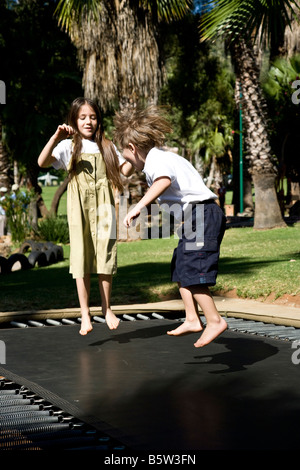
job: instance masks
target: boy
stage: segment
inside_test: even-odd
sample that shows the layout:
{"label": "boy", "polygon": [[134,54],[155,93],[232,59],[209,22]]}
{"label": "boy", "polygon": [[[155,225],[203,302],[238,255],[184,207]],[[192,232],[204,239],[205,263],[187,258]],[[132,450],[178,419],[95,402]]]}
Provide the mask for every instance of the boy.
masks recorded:
{"label": "boy", "polygon": [[[136,170],[144,172],[149,189],[145,195],[127,215],[124,220],[125,227],[129,227],[133,219],[139,216],[141,210],[157,199],[159,203],[174,213],[175,218],[183,221],[182,234],[177,247],[174,251],[172,262],[172,280],[178,283],[179,289],[185,308],[186,317],[184,323],[177,328],[168,332],[169,335],[178,336],[189,333],[203,331],[200,337],[193,346],[202,347],[210,343],[227,328],[227,322],[219,315],[209,289],[209,285],[215,285],[216,281],[220,245],[225,229],[225,218],[223,212],[215,202],[217,196],[206,187],[202,179],[196,170],[186,159],[171,152],[159,149],[164,144],[165,134],[171,132],[171,127],[158,108],[152,105],[145,109],[138,108],[125,110],[116,114],[115,121],[115,140],[123,151],[124,158],[134,166]],[[199,316],[197,303],[200,307],[206,319],[206,328],[204,329]],[[191,227],[195,236],[191,238],[191,230],[187,236],[186,226]],[[197,235],[202,231],[204,235],[203,239]]]}

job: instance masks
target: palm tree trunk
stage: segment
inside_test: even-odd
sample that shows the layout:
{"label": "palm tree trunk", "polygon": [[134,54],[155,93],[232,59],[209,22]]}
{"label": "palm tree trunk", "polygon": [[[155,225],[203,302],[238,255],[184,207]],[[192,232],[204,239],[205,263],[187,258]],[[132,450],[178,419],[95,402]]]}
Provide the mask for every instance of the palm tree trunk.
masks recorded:
{"label": "palm tree trunk", "polygon": [[255,204],[254,229],[266,229],[286,226],[281,213],[275,189],[275,180],[277,172],[276,165],[273,158],[268,136],[268,118],[266,105],[262,95],[259,80],[259,73],[253,48],[245,42],[232,44],[233,49],[232,53],[237,81],[240,86],[242,104],[244,137],[246,153],[245,157],[249,163],[249,171],[252,175],[255,192]]}

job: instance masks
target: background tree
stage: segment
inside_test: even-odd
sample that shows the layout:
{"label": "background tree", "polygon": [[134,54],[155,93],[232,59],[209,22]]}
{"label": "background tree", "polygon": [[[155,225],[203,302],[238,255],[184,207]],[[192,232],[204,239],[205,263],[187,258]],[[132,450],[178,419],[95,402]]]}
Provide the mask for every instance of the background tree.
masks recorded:
{"label": "background tree", "polygon": [[[265,74],[262,84],[272,118],[272,122],[270,128],[270,139],[272,146],[278,156],[278,173],[276,183],[278,191],[281,197],[280,202],[291,208],[294,203],[300,199],[300,193],[299,189],[300,177],[299,140],[300,116],[299,104],[300,104],[299,94],[300,84],[300,56],[296,55],[289,58],[280,57],[275,60],[267,74]],[[283,197],[286,191],[286,198]]]}
{"label": "background tree", "polygon": [[[6,104],[0,104],[0,187],[5,186],[3,187],[10,188],[10,183],[9,174],[10,164],[8,155],[5,143],[3,125],[3,117],[5,109]],[[5,0],[0,0],[0,16],[1,20],[0,39],[0,56],[4,65],[7,59],[7,45],[10,39],[9,34],[10,28],[11,12],[8,10],[7,5]],[[8,72],[4,66],[1,70],[1,75],[0,80],[4,82],[5,90],[6,95],[6,87],[8,83]]]}
{"label": "background tree", "polygon": [[[18,161],[19,168],[24,168],[23,176],[29,189],[34,188],[36,193],[41,193],[41,189],[37,183],[37,177],[40,171],[37,163],[37,158],[45,143],[54,132],[59,122],[66,119],[66,114],[73,97],[82,94],[81,77],[77,67],[76,51],[64,33],[59,30],[54,16],[55,2],[44,2],[40,0],[22,0],[13,3],[5,11],[10,14],[9,31],[9,38],[5,46],[5,55],[0,57],[3,65],[3,74],[7,90],[7,102],[3,110],[3,123],[5,131],[5,139],[12,169],[13,161]],[[43,214],[46,210],[41,197],[38,203]]]}
{"label": "background tree", "polygon": [[[219,184],[225,183],[226,177],[231,171],[230,146],[233,134],[234,92],[234,78],[230,65],[225,56],[223,43],[218,43],[217,46],[205,43],[199,44],[199,15],[193,14],[188,14],[184,18],[169,25],[164,31],[165,42],[164,53],[166,60],[166,68],[167,80],[161,92],[160,102],[169,106],[171,110],[170,117],[173,127],[173,135],[178,137],[172,141],[173,145],[179,147],[180,153],[190,160],[204,177],[210,174],[221,175],[212,179],[213,188],[217,191]],[[212,163],[216,171],[210,172]]]}
{"label": "background tree", "polygon": [[163,60],[161,53],[159,29],[159,21],[163,19],[169,20],[183,16],[192,4],[191,0],[171,0],[167,2],[163,0],[146,0],[121,2],[117,0],[91,0],[87,1],[73,0],[60,0],[57,9],[59,22],[68,33],[73,43],[78,50],[79,62],[83,72],[83,87],[85,95],[97,101],[105,111],[112,107],[124,106],[142,100],[157,102],[164,75]]}
{"label": "background tree", "polygon": [[207,2],[214,8],[206,14],[202,23],[202,39],[212,39],[221,34],[228,42],[230,48],[236,76],[236,97],[237,101],[241,99],[243,111],[246,153],[255,189],[255,207],[254,228],[258,229],[271,228],[278,226],[285,226],[279,206],[275,189],[275,181],[277,173],[277,162],[273,155],[269,140],[268,127],[269,123],[265,101],[261,91],[259,72],[255,50],[256,39],[259,38],[261,44],[268,44],[273,58],[282,42],[286,25],[291,23],[289,13],[298,7],[293,0],[267,2],[263,0],[250,0],[246,2],[242,0],[220,0],[216,2]]}

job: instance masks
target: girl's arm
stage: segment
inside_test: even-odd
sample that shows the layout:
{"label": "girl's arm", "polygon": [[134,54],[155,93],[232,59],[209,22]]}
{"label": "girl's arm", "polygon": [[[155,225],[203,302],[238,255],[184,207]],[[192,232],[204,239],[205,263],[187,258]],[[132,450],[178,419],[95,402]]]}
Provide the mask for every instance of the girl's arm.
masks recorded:
{"label": "girl's arm", "polygon": [[161,177],[156,179],[147,192],[144,196],[131,211],[129,211],[124,220],[124,224],[127,228],[131,225],[132,220],[139,216],[141,210],[148,205],[157,199],[171,184],[171,179],[168,177]]}
{"label": "girl's arm", "polygon": [[53,150],[60,141],[65,139],[71,135],[73,135],[75,132],[72,127],[65,124],[58,126],[58,127],[55,133],[49,140],[40,154],[38,158],[38,165],[43,168],[50,167],[56,159],[52,155]]}

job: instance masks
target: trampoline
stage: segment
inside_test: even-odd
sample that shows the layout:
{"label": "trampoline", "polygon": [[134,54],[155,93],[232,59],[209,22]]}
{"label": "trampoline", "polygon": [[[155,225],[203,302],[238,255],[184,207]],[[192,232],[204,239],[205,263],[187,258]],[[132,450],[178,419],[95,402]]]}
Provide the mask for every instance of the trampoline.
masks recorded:
{"label": "trampoline", "polygon": [[[93,331],[85,337],[79,336],[79,324],[23,328],[1,328],[0,335],[6,349],[6,362],[0,366],[3,388],[0,383],[0,398],[10,381],[18,388],[34,396],[32,400],[51,406],[54,410],[52,416],[56,417],[59,409],[61,426],[71,419],[75,427],[86,427],[83,440],[65,447],[128,452],[192,452],[200,450],[278,450],[297,449],[299,440],[300,394],[300,382],[299,365],[293,359],[296,352],[293,341],[300,338],[298,329],[291,331],[276,327],[276,333],[264,334],[260,323],[249,322],[246,328],[244,320],[232,318],[229,322],[229,329],[206,348],[196,349],[193,345],[199,334],[192,334],[180,337],[170,337],[165,333],[171,328],[178,325],[178,319],[148,317],[122,320],[117,330],[111,331],[102,322],[95,322]],[[41,437],[35,448],[56,448],[57,441]],[[18,434],[32,442],[28,433],[20,424]],[[85,439],[90,438],[94,432],[93,444],[85,444]],[[110,442],[110,448],[104,441]]]}

